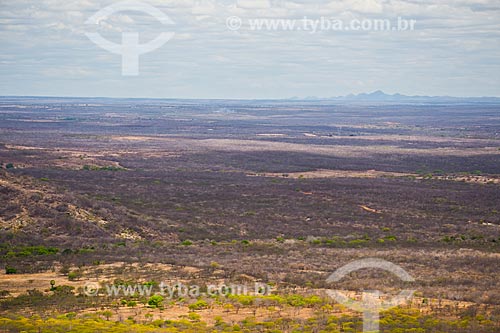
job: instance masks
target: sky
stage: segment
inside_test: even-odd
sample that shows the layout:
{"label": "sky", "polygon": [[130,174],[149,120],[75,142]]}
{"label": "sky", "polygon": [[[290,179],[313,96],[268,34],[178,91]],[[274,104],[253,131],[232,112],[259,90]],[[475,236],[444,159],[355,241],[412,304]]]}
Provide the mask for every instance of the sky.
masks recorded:
{"label": "sky", "polygon": [[[139,2],[88,0],[0,0],[0,95],[53,96],[262,99],[317,96],[330,97],[378,90],[409,95],[460,96],[500,96],[500,0],[344,0],[332,1],[310,0],[199,0],[143,0]],[[123,37],[138,33],[140,44],[145,45],[159,36],[168,37],[163,45],[138,56],[138,75],[123,75],[122,63],[130,64],[130,41]],[[98,35],[118,46],[113,54],[92,41],[88,34]],[[414,29],[396,29],[398,18],[414,21]],[[391,24],[391,29],[369,29],[378,19]],[[284,21],[293,24],[293,29],[280,26]],[[266,24],[278,24],[278,28],[264,28]],[[255,23],[265,22],[262,29],[256,28]],[[359,29],[362,22],[366,29]]]}

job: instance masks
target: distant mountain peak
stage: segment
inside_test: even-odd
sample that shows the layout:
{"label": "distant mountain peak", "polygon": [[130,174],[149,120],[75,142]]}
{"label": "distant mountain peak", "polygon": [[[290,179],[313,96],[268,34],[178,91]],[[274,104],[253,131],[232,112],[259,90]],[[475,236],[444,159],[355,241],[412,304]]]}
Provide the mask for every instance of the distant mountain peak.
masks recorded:
{"label": "distant mountain peak", "polygon": [[[370,93],[361,93],[350,98],[357,100],[369,100],[380,101],[389,100],[395,98],[397,98],[396,95],[389,95],[384,92],[381,90],[377,90]],[[401,96],[403,95],[398,95]]]}
{"label": "distant mountain peak", "polygon": [[309,97],[301,100],[320,100],[364,102],[381,102],[404,103],[429,103],[433,102],[440,103],[492,103],[496,104],[500,103],[500,97],[461,97],[439,96],[409,96],[398,93],[392,94],[387,94],[381,90],[377,90],[370,93],[348,94],[350,95],[327,98]]}

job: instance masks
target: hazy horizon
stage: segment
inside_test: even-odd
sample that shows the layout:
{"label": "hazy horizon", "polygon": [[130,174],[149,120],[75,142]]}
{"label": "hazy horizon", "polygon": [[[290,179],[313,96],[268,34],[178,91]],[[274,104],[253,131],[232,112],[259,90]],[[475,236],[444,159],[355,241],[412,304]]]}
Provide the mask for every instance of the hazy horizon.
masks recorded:
{"label": "hazy horizon", "polygon": [[121,96],[121,97],[90,95],[86,96],[76,95],[0,95],[0,98],[65,98],[100,99],[98,98],[107,99],[147,99],[170,100],[233,100],[237,101],[254,100],[296,100],[300,101],[315,100],[332,100],[344,98],[349,101],[351,97],[355,98],[361,95],[370,95],[381,92],[390,97],[397,95],[407,98],[440,98],[447,99],[445,98],[456,99],[480,99],[485,98],[500,99],[500,96],[451,96],[425,95],[407,95],[398,93],[390,94],[380,90],[368,92],[361,92],[358,94],[351,93],[343,96],[292,96],[281,98],[215,98],[184,97],[180,98],[174,96],[168,97],[157,97],[143,96],[127,97]]}

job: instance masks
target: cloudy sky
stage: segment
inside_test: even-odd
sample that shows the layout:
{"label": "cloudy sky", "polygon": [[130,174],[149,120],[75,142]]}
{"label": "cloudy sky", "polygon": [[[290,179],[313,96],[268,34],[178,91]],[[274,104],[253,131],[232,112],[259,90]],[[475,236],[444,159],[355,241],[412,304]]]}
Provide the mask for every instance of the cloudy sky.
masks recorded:
{"label": "cloudy sky", "polygon": [[[148,14],[131,9],[98,16],[93,24],[85,24],[95,13],[118,2],[95,0],[0,0],[0,95],[102,96],[117,97],[204,98],[276,98],[316,96],[327,97],[378,90],[413,95],[500,96],[500,0],[340,0],[336,1],[304,0],[142,0],[169,17],[172,22],[167,24]],[[309,20],[322,19],[349,24],[354,21],[384,19],[396,25],[398,17],[417,21],[414,31],[366,31],[326,30],[318,31],[271,29],[253,30],[250,26],[254,19],[296,20],[302,24],[305,16]],[[140,56],[138,76],[122,76],[122,56],[107,51],[93,43],[86,34],[95,33],[115,44],[122,44],[122,35],[138,32],[140,43],[145,44],[165,32],[173,34],[172,38],[160,48]],[[229,17],[239,17],[242,28],[227,27]]]}

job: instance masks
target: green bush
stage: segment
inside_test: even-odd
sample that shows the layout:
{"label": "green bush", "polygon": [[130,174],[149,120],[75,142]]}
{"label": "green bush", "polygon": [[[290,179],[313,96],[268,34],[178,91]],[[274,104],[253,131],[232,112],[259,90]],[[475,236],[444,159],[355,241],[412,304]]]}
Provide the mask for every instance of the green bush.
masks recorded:
{"label": "green bush", "polygon": [[71,281],[75,281],[81,278],[81,274],[82,275],[80,271],[73,271],[68,274],[68,280]]}
{"label": "green bush", "polygon": [[26,246],[28,247],[24,247],[16,249],[18,251],[11,251],[11,255],[19,257],[33,256],[44,255],[51,255],[59,253],[59,249],[53,247],[37,246]]}
{"label": "green bush", "polygon": [[163,297],[159,295],[154,295],[150,297],[148,301],[148,305],[153,308],[158,308],[162,307]]}
{"label": "green bush", "polygon": [[205,309],[208,307],[208,303],[206,301],[202,300],[199,300],[194,303],[189,305],[188,308],[192,311]]}
{"label": "green bush", "polygon": [[17,274],[17,269],[16,269],[12,267],[7,267],[9,266],[5,267],[5,270],[6,274]]}

